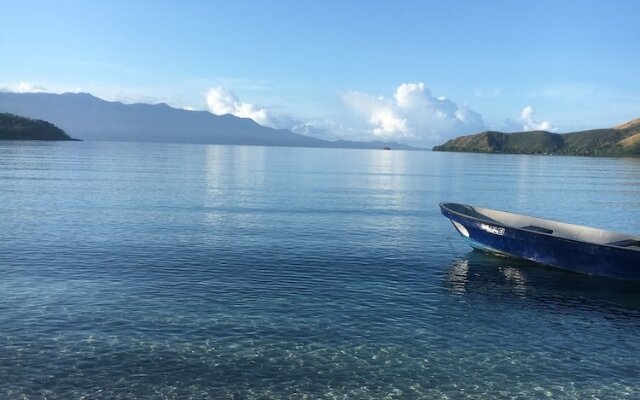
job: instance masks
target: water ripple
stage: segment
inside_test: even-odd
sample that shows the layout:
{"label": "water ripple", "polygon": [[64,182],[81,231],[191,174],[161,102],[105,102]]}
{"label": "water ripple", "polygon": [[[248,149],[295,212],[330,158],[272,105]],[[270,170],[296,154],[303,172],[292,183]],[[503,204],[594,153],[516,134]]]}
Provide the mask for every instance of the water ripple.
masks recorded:
{"label": "water ripple", "polygon": [[[640,164],[627,160],[442,154],[432,153],[347,151],[210,146],[84,143],[74,145],[0,144],[0,275],[0,397],[11,399],[144,399],[227,398],[232,399],[475,398],[636,398],[640,396],[640,287],[636,284],[583,276],[473,252],[458,239],[436,208],[438,201],[450,199],[561,217],[638,230],[640,218],[636,195],[640,189]],[[603,204],[626,212],[603,216],[594,212]]]}

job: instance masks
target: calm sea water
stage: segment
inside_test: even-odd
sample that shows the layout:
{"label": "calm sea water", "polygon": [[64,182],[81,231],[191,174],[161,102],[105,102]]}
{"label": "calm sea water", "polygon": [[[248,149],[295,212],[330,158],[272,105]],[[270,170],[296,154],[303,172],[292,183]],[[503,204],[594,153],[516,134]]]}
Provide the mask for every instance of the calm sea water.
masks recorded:
{"label": "calm sea water", "polygon": [[82,142],[66,143],[0,142],[0,399],[215,398],[242,399],[365,398],[640,398],[640,284],[583,276],[470,251],[439,212],[439,201],[465,202],[640,235],[640,159],[616,159],[411,152]]}

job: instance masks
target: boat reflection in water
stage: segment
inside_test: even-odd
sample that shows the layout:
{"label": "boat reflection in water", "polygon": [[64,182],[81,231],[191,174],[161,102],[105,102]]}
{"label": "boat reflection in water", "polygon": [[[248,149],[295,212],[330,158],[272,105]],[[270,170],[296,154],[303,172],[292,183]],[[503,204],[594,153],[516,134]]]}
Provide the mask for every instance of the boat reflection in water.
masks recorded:
{"label": "boat reflection in water", "polygon": [[[451,268],[449,272],[448,281],[452,292],[458,294],[463,294],[468,290],[468,286],[473,285],[475,279],[486,279],[490,277],[483,273],[479,273],[473,263],[470,265],[470,259],[460,259]],[[514,293],[521,296],[526,296],[527,283],[526,275],[518,268],[506,265],[498,268],[494,271],[492,279],[495,283],[498,281],[504,281],[504,284],[510,286]]]}
{"label": "boat reflection in water", "polygon": [[474,250],[454,262],[447,272],[445,285],[453,295],[466,295],[477,294],[501,298],[524,298],[536,300],[550,306],[605,310],[615,313],[620,312],[629,317],[630,313],[640,318],[640,282],[626,281],[597,277],[551,268],[541,268],[539,264],[507,257],[497,257],[480,251]]}

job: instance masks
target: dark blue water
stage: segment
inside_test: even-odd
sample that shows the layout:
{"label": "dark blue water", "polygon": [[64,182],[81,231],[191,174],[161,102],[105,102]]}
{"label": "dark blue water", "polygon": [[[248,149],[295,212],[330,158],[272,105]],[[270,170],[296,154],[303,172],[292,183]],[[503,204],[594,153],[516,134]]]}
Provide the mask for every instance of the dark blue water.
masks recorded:
{"label": "dark blue water", "polygon": [[303,398],[636,398],[640,396],[640,284],[583,276],[470,251],[439,212],[438,201],[459,201],[640,235],[640,160],[381,151],[109,143],[0,143],[0,399],[222,398],[237,399]]}

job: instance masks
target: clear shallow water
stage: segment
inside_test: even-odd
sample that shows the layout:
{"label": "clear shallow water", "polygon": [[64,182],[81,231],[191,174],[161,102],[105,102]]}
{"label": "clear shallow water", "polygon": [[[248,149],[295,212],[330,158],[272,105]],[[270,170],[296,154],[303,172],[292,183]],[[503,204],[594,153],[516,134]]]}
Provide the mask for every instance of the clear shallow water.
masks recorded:
{"label": "clear shallow water", "polygon": [[640,284],[582,276],[472,252],[439,213],[438,201],[458,201],[638,234],[640,230],[640,160],[458,154],[448,153],[109,143],[6,143],[0,147],[0,398],[294,398],[638,398],[640,394]]}

